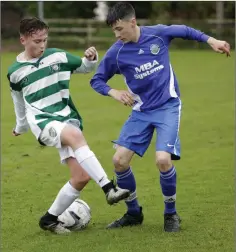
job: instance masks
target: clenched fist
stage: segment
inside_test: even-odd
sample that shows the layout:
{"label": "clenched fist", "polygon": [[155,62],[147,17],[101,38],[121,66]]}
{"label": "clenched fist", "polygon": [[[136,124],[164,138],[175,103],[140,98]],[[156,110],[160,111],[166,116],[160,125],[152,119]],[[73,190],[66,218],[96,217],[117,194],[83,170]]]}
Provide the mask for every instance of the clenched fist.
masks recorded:
{"label": "clenched fist", "polygon": [[96,60],[97,51],[95,47],[90,47],[84,52],[84,56],[88,59],[86,60],[92,61]]}

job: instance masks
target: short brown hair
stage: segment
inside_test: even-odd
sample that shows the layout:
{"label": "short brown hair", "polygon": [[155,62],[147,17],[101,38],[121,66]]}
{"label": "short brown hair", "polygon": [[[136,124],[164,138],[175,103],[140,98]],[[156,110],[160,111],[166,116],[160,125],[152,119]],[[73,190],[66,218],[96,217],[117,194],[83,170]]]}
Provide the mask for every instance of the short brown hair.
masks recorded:
{"label": "short brown hair", "polygon": [[30,36],[34,33],[40,30],[48,30],[49,28],[49,27],[46,23],[39,19],[35,17],[31,18],[26,18],[20,21],[20,26],[19,31],[20,35]]}
{"label": "short brown hair", "polygon": [[112,26],[114,24],[118,21],[120,20],[124,20],[128,18],[128,19],[132,17],[136,17],[135,10],[132,5],[128,2],[119,2],[114,5],[114,6],[109,9],[108,14],[106,20],[106,22],[108,26]]}

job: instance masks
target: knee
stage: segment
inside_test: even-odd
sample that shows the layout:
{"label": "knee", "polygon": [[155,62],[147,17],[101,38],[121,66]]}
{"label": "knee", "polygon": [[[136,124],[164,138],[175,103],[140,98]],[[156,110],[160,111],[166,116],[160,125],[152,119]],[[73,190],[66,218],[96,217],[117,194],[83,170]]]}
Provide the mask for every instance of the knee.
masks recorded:
{"label": "knee", "polygon": [[157,152],[156,157],[156,164],[160,171],[165,172],[169,170],[172,166],[171,155],[169,153],[165,152]]}
{"label": "knee", "polygon": [[116,171],[121,172],[127,169],[128,169],[129,165],[129,161],[128,157],[127,159],[125,155],[121,155],[117,153],[113,156],[113,163],[115,167],[115,169]]}

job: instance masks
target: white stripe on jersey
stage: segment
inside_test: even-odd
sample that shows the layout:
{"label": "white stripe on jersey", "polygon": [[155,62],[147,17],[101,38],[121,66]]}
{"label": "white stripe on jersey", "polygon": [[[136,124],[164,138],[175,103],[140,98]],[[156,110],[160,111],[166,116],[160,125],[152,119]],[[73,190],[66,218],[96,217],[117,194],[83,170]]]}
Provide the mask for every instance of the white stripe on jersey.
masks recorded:
{"label": "white stripe on jersey", "polygon": [[28,66],[24,66],[18,69],[10,75],[10,82],[15,83],[19,82],[21,80],[28,75],[38,70],[38,68],[34,67],[31,66],[33,65],[26,65]]}
{"label": "white stripe on jersey", "polygon": [[66,58],[66,53],[64,52],[56,52],[42,59],[43,64],[39,66],[41,67],[41,68],[50,66],[51,65],[54,63],[56,64],[57,63],[67,63],[68,61],[67,56]]}
{"label": "white stripe on jersey", "polygon": [[24,96],[26,96],[36,92],[47,87],[56,83],[59,81],[70,80],[71,71],[65,71],[63,72],[57,72],[49,76],[47,76],[37,81],[36,81],[29,85],[23,88]]}
{"label": "white stripe on jersey", "polygon": [[44,63],[39,65],[38,67],[34,67],[32,63],[32,65],[24,66],[20,68],[11,74],[10,79],[10,80],[12,83],[16,83],[20,81],[25,77],[30,74],[42,68],[47,67],[53,64],[54,63],[67,63],[68,61],[67,57],[65,52],[56,52],[42,59],[41,63]]}
{"label": "white stripe on jersey", "polygon": [[178,140],[180,125],[181,114],[182,104],[182,100],[181,102],[180,98],[177,99],[179,99],[179,103],[180,103],[178,108],[179,112],[178,117],[178,121],[177,134],[176,139],[174,145],[174,154],[177,155],[176,146],[177,140]]}
{"label": "white stripe on jersey", "polygon": [[62,98],[69,98],[69,90],[67,89],[63,89],[65,90],[61,90],[61,91],[46,97],[38,101],[31,103],[31,106],[33,106],[39,109],[39,110],[45,108],[58,102],[62,101]]}
{"label": "white stripe on jersey", "polygon": [[142,106],[143,102],[140,97],[140,96],[132,92],[132,91],[127,84],[126,79],[124,79],[125,81],[125,83],[129,92],[130,92],[133,98],[137,103],[134,105],[132,109],[138,111],[140,111],[140,107]]}
{"label": "white stripe on jersey", "polygon": [[68,116],[71,112],[71,110],[69,106],[66,106],[65,108],[60,111],[54,113],[55,115],[59,115],[64,117]]}

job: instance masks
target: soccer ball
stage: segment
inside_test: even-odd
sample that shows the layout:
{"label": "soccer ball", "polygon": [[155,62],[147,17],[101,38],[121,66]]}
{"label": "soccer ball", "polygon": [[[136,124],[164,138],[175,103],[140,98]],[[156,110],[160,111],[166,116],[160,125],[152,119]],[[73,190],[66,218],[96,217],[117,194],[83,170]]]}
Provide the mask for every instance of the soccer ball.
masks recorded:
{"label": "soccer ball", "polygon": [[76,199],[59,217],[58,215],[58,220],[61,222],[64,227],[72,231],[78,231],[83,229],[86,228],[89,223],[91,219],[91,212],[90,208],[86,202],[80,199]]}

